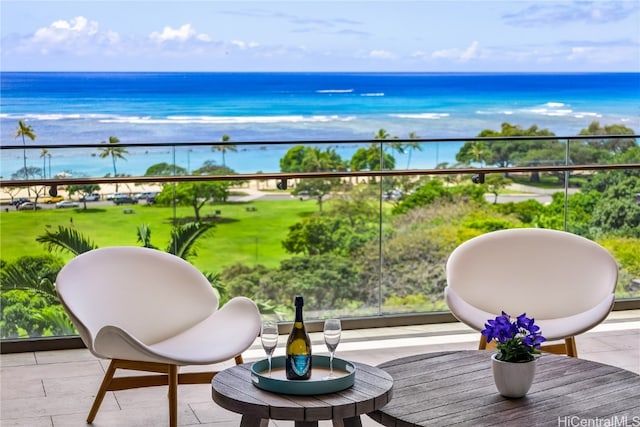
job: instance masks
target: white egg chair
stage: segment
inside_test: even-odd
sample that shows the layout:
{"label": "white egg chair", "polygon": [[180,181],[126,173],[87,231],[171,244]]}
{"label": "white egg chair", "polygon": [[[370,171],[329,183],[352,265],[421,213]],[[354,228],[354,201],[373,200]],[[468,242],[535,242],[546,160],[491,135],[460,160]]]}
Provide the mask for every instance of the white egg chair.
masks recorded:
{"label": "white egg chair", "polygon": [[[243,362],[242,353],[253,344],[260,331],[260,315],[255,303],[246,297],[235,297],[219,309],[217,295],[204,275],[187,261],[165,252],[141,247],[107,247],[86,252],[71,260],[59,273],[56,280],[56,289],[60,300],[90,352],[96,356],[111,361],[87,419],[88,424],[94,421],[106,392],[141,387],[169,385],[169,422],[172,427],[177,425],[177,384],[209,383],[216,372],[178,373],[179,367],[187,365],[208,365],[233,359],[239,364]],[[153,372],[153,375],[114,377],[117,369]]]}
{"label": "white egg chair", "polygon": [[[445,299],[453,315],[462,322],[479,331],[483,330],[487,321],[496,317],[503,311],[514,317],[524,313],[534,318],[547,342],[564,340],[564,342],[544,346],[542,350],[577,357],[577,350],[574,337],[594,327],[605,319],[613,307],[619,266],[608,251],[598,244],[586,238],[567,232],[545,229],[524,228],[495,231],[478,236],[463,243],[450,254],[446,266],[447,285],[445,289]],[[487,348],[485,337],[481,336],[479,349]]]}

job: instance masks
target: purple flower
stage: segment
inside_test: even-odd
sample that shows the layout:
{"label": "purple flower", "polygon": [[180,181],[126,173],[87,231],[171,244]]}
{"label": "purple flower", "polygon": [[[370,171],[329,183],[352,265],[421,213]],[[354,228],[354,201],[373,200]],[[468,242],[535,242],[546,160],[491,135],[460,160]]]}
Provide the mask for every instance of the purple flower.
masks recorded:
{"label": "purple flower", "polygon": [[488,320],[485,324],[485,329],[481,332],[486,338],[488,343],[496,339],[499,352],[498,360],[515,362],[533,360],[534,356],[540,353],[540,344],[546,340],[541,334],[539,326],[535,325],[535,319],[526,317],[526,313],[523,313],[512,322],[510,316],[504,312],[494,319]]}

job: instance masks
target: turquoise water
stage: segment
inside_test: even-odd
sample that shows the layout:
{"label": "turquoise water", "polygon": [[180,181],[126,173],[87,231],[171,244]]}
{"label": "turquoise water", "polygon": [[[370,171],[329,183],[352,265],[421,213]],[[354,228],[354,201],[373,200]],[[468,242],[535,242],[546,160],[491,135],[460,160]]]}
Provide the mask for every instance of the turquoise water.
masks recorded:
{"label": "turquoise water", "polygon": [[[216,142],[226,133],[236,143],[259,141],[254,145],[238,145],[238,152],[226,152],[225,163],[238,172],[279,172],[279,160],[291,145],[273,145],[274,141],[335,140],[370,139],[382,127],[392,136],[406,138],[411,131],[424,138],[462,138],[476,135],[484,129],[499,129],[503,121],[527,127],[535,124],[563,136],[576,135],[594,119],[606,124],[622,123],[640,133],[640,73],[534,74],[306,73],[1,73],[0,136],[3,145],[23,143],[14,138],[18,120],[24,120],[33,127],[38,139],[31,144],[96,144],[114,135],[123,143]],[[193,169],[208,160],[221,164],[222,156],[206,147],[183,148],[176,152],[166,148],[130,149],[126,161],[118,161],[118,172],[140,176],[150,164],[164,161]],[[52,174],[64,171],[78,175],[101,176],[112,171],[110,160],[98,158],[96,150],[50,150]],[[431,167],[440,162],[453,162],[459,143],[425,145],[411,157],[398,155],[397,167]],[[22,166],[22,151],[2,152],[2,176],[7,177]],[[28,150],[28,165],[48,169],[39,149]],[[338,149],[345,158],[357,147],[352,144]]]}

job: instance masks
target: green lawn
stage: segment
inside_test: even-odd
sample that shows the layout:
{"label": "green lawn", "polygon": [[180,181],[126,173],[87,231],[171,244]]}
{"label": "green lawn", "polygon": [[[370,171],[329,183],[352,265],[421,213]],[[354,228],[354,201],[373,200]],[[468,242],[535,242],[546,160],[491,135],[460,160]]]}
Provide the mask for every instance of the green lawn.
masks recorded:
{"label": "green lawn", "polygon": [[[261,264],[272,267],[277,266],[280,260],[288,256],[280,244],[288,232],[288,228],[305,216],[318,210],[314,200],[301,201],[292,199],[280,201],[256,201],[249,204],[241,203],[209,205],[201,210],[201,216],[214,216],[215,228],[197,242],[197,256],[190,261],[203,271],[219,272],[224,267],[238,263],[250,265]],[[89,209],[57,209],[34,211],[3,211],[0,218],[0,258],[10,260],[23,256],[45,253],[45,247],[34,239],[48,230],[56,230],[60,225],[73,227],[92,239],[97,246],[102,247],[118,245],[137,245],[137,227],[142,224],[149,224],[151,231],[151,240],[154,245],[164,250],[169,242],[174,208],[143,205],[111,206],[93,208],[88,204]],[[193,217],[193,209],[186,207],[178,207],[175,214],[179,218]],[[64,259],[70,259],[71,255],[60,253]],[[134,209],[132,214],[124,214],[126,209]],[[246,208],[255,206],[255,212]],[[214,215],[219,210],[222,214]]]}

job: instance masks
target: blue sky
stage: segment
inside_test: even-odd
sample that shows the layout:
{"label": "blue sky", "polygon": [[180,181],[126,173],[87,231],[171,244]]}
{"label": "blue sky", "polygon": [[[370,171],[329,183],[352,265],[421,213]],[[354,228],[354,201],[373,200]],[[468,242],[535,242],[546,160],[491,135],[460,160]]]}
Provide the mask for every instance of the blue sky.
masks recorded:
{"label": "blue sky", "polygon": [[0,0],[1,46],[0,66],[3,71],[411,71],[432,72],[535,71],[565,72],[580,71],[640,71],[640,0],[578,2],[568,1],[432,1],[271,1],[182,1],[178,0],[128,1],[62,1]]}

